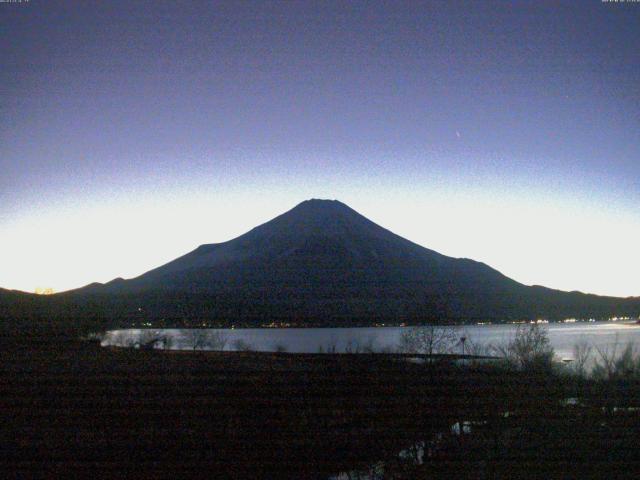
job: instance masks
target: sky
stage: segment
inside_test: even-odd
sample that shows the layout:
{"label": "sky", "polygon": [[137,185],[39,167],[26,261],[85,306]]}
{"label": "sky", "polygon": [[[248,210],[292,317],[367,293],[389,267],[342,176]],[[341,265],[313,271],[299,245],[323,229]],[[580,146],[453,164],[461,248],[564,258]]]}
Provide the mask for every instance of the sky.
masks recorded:
{"label": "sky", "polygon": [[446,255],[476,259],[523,283],[616,296],[640,296],[640,3],[536,1],[323,2],[85,1],[26,0],[0,4],[0,287],[29,291],[50,288],[57,292],[98,281],[134,277],[204,244],[229,240],[310,198],[338,199],[399,235]]}

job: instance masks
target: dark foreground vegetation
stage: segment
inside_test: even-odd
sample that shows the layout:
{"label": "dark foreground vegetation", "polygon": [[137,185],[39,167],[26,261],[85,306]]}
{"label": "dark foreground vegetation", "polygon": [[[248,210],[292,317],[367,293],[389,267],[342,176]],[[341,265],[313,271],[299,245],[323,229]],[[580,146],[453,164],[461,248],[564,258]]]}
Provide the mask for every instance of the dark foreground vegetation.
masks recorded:
{"label": "dark foreground vegetation", "polygon": [[616,367],[595,379],[560,371],[541,357],[524,358],[517,367],[496,363],[455,363],[444,359],[415,364],[397,356],[380,354],[338,355],[238,352],[171,352],[100,348],[97,344],[65,338],[6,336],[2,339],[0,375],[2,425],[0,436],[0,457],[5,478],[92,476],[103,478],[327,478],[340,472],[351,472],[347,478],[358,478],[356,472],[374,469],[385,478],[637,478],[640,467],[640,382],[637,372]]}

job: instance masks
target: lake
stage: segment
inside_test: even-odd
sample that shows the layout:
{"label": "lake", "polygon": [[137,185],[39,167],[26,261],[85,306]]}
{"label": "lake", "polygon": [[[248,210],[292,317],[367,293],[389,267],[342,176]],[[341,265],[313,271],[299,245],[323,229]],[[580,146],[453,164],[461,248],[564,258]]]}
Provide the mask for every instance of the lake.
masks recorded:
{"label": "lake", "polygon": [[[372,327],[370,328],[277,328],[233,329],[208,329],[204,331],[226,341],[224,350],[249,349],[259,351],[276,351],[281,350],[294,353],[316,353],[320,350],[342,352],[353,350],[358,346],[372,346],[375,350],[392,349],[398,345],[402,333],[407,327]],[[602,349],[613,349],[617,342],[619,351],[630,341],[640,346],[640,325],[623,322],[578,322],[545,324],[551,344],[559,358],[573,358],[573,345],[583,340],[595,347]],[[472,342],[483,345],[505,343],[515,334],[518,325],[505,324],[501,325],[472,325],[455,327],[458,338],[464,336],[468,339],[467,346]],[[102,346],[130,346],[136,342],[144,341],[144,337],[150,335],[150,330],[128,329],[107,332],[102,341]],[[171,338],[170,349],[192,349],[193,338],[186,329],[156,329],[152,332]],[[462,347],[460,343],[455,349],[455,353],[461,353]]]}

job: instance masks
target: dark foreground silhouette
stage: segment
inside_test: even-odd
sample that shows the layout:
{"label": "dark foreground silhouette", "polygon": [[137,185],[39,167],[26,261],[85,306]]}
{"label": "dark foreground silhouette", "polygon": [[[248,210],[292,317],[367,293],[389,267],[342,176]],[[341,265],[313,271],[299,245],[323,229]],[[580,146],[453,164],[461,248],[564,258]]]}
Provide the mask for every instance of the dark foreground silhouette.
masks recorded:
{"label": "dark foreground silhouette", "polygon": [[[519,373],[494,364],[456,365],[443,360],[418,364],[390,355],[313,355],[254,353],[176,353],[101,348],[96,344],[67,339],[5,338],[1,345],[2,421],[0,451],[3,473],[8,478],[91,476],[114,478],[322,478],[384,462],[385,478],[633,478],[640,469],[640,413],[627,407],[640,407],[640,385],[637,380],[621,378],[595,383],[562,376],[544,368]],[[398,453],[424,441],[423,462]],[[462,436],[451,426],[465,424]]]}

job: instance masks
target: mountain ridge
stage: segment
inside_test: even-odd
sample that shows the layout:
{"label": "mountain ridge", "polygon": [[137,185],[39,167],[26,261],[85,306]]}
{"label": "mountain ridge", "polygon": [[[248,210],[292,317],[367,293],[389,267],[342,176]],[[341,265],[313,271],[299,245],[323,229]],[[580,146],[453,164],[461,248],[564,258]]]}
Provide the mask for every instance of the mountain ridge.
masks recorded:
{"label": "mountain ridge", "polygon": [[87,318],[133,325],[148,320],[179,327],[199,323],[258,325],[266,323],[343,326],[440,321],[508,320],[519,319],[636,315],[640,312],[640,299],[609,297],[523,285],[485,264],[471,259],[449,257],[414,243],[378,225],[339,201],[311,199],[227,242],[201,245],[188,253],[132,279],[118,278],[104,284],[91,284],[82,288],[30,301],[45,315],[48,309],[59,318]]}
{"label": "mountain ridge", "polygon": [[[484,273],[517,283],[485,264],[466,258],[458,259],[446,256],[410,241],[376,224],[341,202],[334,200],[322,200],[315,199],[305,201],[288,211],[227,242],[201,245],[189,253],[123,283],[119,282],[119,287],[151,285],[174,274],[201,269],[210,269],[231,264],[259,259],[270,264],[295,256],[302,260],[310,261],[310,257],[339,257],[352,268],[365,269],[364,261],[378,264],[403,262],[407,265],[417,260],[434,275],[449,275],[453,272],[440,272],[444,268],[458,270],[473,267],[484,270]],[[196,284],[206,289],[206,285],[192,281],[189,286]]]}

